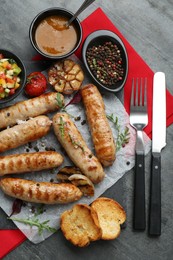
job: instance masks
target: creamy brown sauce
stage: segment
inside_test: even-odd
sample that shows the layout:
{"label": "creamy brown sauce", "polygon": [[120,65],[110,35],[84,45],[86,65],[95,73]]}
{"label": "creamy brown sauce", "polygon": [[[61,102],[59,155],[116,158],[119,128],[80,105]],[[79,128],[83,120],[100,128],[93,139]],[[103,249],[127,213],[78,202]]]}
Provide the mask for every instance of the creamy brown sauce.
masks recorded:
{"label": "creamy brown sauce", "polygon": [[44,53],[53,56],[60,56],[66,54],[74,48],[76,44],[77,40],[77,33],[72,23],[68,28],[64,25],[68,20],[68,18],[61,16],[54,15],[46,18],[42,21],[41,21],[36,30],[35,37],[38,48]]}

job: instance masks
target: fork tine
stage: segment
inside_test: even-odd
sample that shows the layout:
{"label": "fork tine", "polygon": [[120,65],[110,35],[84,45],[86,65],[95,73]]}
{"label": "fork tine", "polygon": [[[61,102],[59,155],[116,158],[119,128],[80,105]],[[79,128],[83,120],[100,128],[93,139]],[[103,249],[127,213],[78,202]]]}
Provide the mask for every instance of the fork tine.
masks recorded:
{"label": "fork tine", "polygon": [[143,104],[143,87],[142,89],[143,84],[143,80],[141,77],[140,82],[140,101],[139,105],[142,106]]}
{"label": "fork tine", "polygon": [[132,80],[132,85],[131,96],[131,100],[130,105],[133,106],[134,106],[134,77]]}
{"label": "fork tine", "polygon": [[144,91],[144,105],[146,108],[147,104],[147,78],[145,78]]}
{"label": "fork tine", "polygon": [[136,80],[136,92],[135,105],[138,106],[138,77]]}

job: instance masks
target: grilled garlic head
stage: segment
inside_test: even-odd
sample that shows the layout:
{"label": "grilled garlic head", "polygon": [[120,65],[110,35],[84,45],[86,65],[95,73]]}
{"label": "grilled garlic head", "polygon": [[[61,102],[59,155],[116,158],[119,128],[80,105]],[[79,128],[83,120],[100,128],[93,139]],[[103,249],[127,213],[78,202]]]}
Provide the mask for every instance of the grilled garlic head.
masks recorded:
{"label": "grilled garlic head", "polygon": [[80,86],[81,86],[84,79],[84,74],[79,64],[75,63],[74,61],[70,59],[66,59],[66,60],[56,62],[49,70],[48,73],[48,77],[49,83],[53,86],[56,91],[65,94],[71,94],[75,91],[79,90]]}

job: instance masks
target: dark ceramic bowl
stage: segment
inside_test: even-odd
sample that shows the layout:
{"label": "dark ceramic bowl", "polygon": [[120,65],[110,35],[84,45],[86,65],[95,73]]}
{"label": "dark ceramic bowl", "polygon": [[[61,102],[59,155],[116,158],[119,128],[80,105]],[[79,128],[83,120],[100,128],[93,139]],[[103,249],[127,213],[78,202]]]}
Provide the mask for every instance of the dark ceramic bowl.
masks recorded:
{"label": "dark ceramic bowl", "polygon": [[[99,86],[105,90],[112,92],[117,92],[121,90],[123,88],[126,81],[127,76],[128,72],[128,58],[127,54],[126,49],[121,39],[114,33],[110,31],[106,30],[99,30],[90,34],[86,39],[83,45],[82,51],[82,55],[83,61],[90,75],[98,86]],[[86,54],[89,48],[91,48],[94,46],[98,47],[99,45],[103,45],[107,42],[112,42],[112,43],[117,45],[118,49],[120,50],[122,61],[121,66],[123,70],[123,74],[120,80],[110,85],[101,82],[94,74],[92,69],[91,69],[87,59],[87,55]],[[104,61],[106,58],[105,56]]]}
{"label": "dark ceramic bowl", "polygon": [[49,8],[51,9],[47,9],[39,13],[33,20],[30,26],[29,33],[29,37],[32,45],[38,53],[47,58],[51,59],[58,60],[69,57],[71,55],[77,50],[81,42],[82,38],[82,27],[80,22],[78,18],[75,19],[72,23],[76,31],[77,35],[77,41],[75,47],[68,52],[68,53],[60,55],[50,55],[41,51],[37,44],[35,37],[36,30],[41,21],[43,21],[45,18],[56,15],[64,17],[70,19],[73,15],[73,13],[65,9],[61,8]]}
{"label": "dark ceramic bowl", "polygon": [[0,54],[2,54],[4,58],[7,58],[12,59],[16,62],[19,67],[20,67],[21,71],[19,75],[20,79],[20,86],[13,95],[7,97],[2,99],[0,99],[0,105],[6,103],[7,103],[14,99],[20,94],[24,87],[26,82],[26,71],[25,66],[21,59],[16,55],[10,51],[2,49],[0,49]]}

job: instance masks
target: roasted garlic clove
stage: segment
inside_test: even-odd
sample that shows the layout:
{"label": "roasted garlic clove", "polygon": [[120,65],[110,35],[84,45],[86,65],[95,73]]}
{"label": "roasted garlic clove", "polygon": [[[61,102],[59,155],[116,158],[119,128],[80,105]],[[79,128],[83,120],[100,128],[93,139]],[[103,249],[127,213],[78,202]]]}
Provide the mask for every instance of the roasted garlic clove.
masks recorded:
{"label": "roasted garlic clove", "polygon": [[79,90],[80,86],[81,86],[84,79],[84,74],[79,64],[75,63],[73,60],[67,59],[65,60],[56,62],[49,70],[48,73],[48,80],[50,84],[54,87],[56,91],[65,94],[71,94],[75,91]]}

